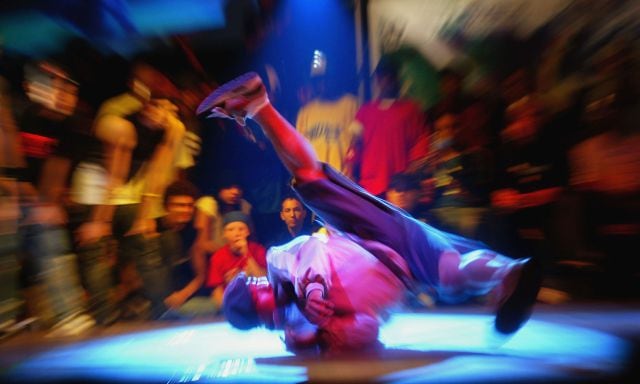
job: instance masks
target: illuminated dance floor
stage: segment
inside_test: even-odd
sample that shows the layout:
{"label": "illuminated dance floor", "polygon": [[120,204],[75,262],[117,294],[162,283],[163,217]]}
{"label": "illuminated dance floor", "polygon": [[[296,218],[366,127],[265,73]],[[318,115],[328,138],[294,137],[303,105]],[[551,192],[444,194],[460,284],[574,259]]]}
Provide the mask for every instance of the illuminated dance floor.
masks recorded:
{"label": "illuminated dance floor", "polygon": [[261,329],[245,332],[234,330],[226,322],[137,325],[118,324],[110,328],[90,331],[88,335],[71,340],[45,338],[35,332],[27,332],[0,343],[3,382],[137,382],[170,383],[197,382],[289,383],[330,381],[337,382],[465,383],[470,382],[634,382],[640,331],[640,305],[584,304],[568,306],[540,306],[529,323],[511,338],[499,338],[492,330],[493,317],[480,307],[441,308],[425,312],[393,314],[382,330],[380,339],[385,348],[345,356],[321,357],[308,355],[296,356],[286,351],[280,339],[281,333]]}

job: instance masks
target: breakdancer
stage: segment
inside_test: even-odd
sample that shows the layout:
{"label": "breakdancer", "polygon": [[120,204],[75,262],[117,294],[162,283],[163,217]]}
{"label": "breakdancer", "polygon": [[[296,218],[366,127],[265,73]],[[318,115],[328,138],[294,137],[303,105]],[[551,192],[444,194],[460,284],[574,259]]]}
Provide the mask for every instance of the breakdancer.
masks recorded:
{"label": "breakdancer", "polygon": [[293,350],[315,345],[327,353],[355,350],[377,345],[380,320],[386,309],[398,302],[407,288],[424,298],[423,292],[429,292],[441,302],[460,302],[472,297],[492,293],[496,307],[495,329],[502,334],[510,334],[518,330],[529,317],[540,285],[539,268],[533,259],[513,260],[483,248],[483,244],[440,231],[413,218],[405,212],[370,194],[327,165],[319,162],[309,143],[279,113],[269,101],[263,82],[256,73],[248,73],[219,87],[200,104],[197,113],[210,112],[209,116],[234,119],[243,126],[249,118],[258,123],[272,143],[281,160],[294,177],[294,188],[303,201],[326,223],[327,233],[299,237],[285,245],[271,248],[267,254],[268,278],[248,278],[241,274],[226,289],[222,311],[235,328],[247,329],[262,325],[285,330],[285,343]]}

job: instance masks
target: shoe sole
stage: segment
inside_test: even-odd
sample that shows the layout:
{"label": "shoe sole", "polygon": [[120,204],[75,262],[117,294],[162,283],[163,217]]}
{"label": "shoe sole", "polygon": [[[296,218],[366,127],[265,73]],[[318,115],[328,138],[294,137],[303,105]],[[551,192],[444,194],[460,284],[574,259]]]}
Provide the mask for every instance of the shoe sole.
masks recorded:
{"label": "shoe sole", "polygon": [[523,266],[520,277],[514,290],[510,297],[506,300],[498,310],[496,314],[495,325],[496,330],[501,333],[507,335],[516,332],[529,318],[538,293],[540,289],[542,279],[541,268],[538,261],[531,259]]}
{"label": "shoe sole", "polygon": [[196,111],[197,115],[210,111],[215,107],[223,104],[226,100],[240,96],[248,96],[253,92],[259,90],[262,83],[258,74],[254,72],[248,72],[222,85],[215,90],[201,102]]}

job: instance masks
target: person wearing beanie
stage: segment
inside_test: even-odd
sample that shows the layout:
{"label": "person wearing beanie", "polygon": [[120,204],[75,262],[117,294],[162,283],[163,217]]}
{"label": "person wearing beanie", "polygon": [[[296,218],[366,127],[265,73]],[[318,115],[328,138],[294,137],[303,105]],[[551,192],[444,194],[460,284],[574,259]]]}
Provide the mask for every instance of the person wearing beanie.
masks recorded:
{"label": "person wearing beanie", "polygon": [[214,253],[210,260],[207,282],[207,286],[213,289],[211,299],[219,309],[223,302],[223,297],[226,286],[238,273],[243,272],[250,276],[266,276],[266,251],[264,247],[256,242],[249,240],[252,229],[250,217],[241,211],[231,211],[223,216],[222,222],[223,234],[225,245]]}
{"label": "person wearing beanie", "polygon": [[223,234],[223,218],[225,214],[234,211],[240,211],[247,215],[251,215],[252,209],[251,204],[243,198],[243,188],[240,183],[232,172],[224,171],[219,177],[217,192],[215,195],[209,195],[200,197],[196,202],[196,206],[195,225],[199,232],[198,242],[200,247],[209,253],[213,253],[226,244]]}

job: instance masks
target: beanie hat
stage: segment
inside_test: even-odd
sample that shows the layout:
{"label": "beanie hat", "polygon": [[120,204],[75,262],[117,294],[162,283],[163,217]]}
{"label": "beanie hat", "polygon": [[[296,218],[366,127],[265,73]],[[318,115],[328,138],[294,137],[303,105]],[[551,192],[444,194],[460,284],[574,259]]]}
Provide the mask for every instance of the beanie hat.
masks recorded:
{"label": "beanie hat", "polygon": [[247,330],[258,326],[261,324],[258,313],[249,288],[246,283],[247,279],[246,273],[239,273],[228,285],[225,289],[223,299],[222,311],[227,321],[235,328],[243,330]]}
{"label": "beanie hat", "polygon": [[246,224],[249,228],[251,231],[252,226],[252,224],[251,220],[249,216],[240,211],[233,211],[226,213],[223,217],[223,227],[230,223],[235,222],[242,222]]}

